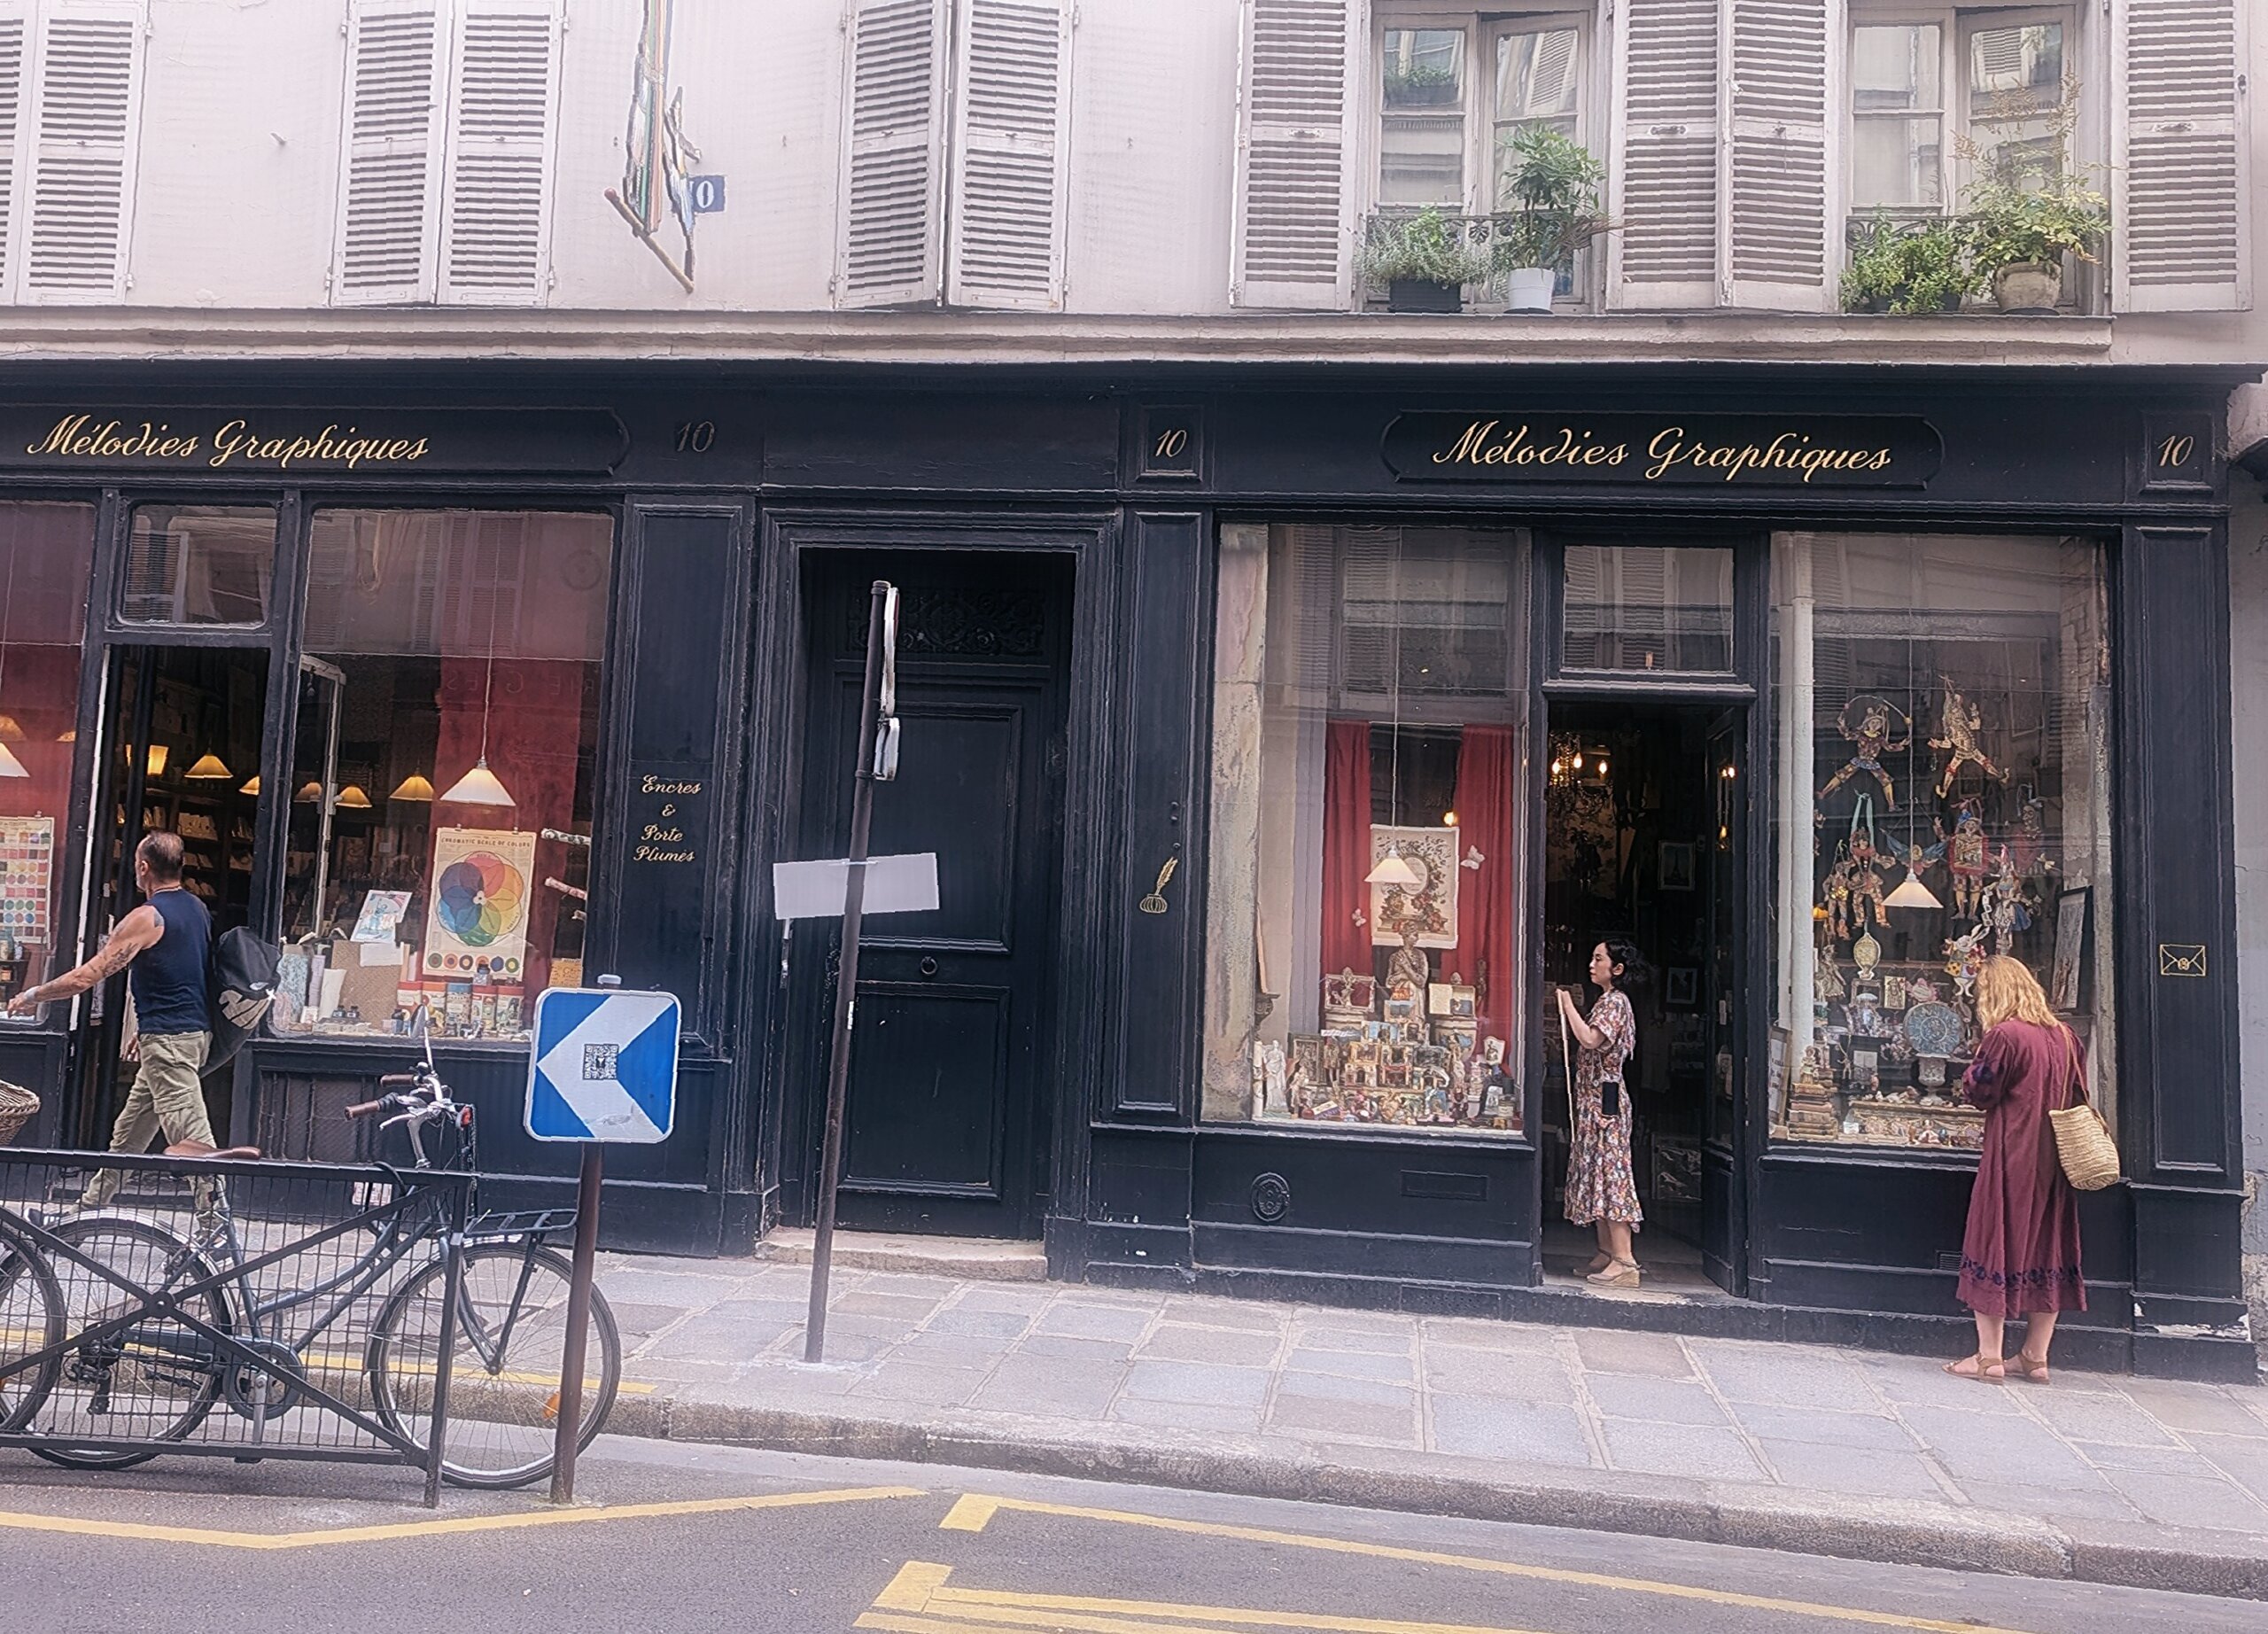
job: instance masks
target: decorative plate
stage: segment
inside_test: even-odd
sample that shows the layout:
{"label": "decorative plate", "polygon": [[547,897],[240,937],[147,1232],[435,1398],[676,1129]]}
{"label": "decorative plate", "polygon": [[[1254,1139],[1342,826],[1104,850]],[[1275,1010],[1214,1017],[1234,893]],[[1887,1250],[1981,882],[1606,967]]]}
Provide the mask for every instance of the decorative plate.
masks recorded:
{"label": "decorative plate", "polygon": [[1964,1037],[1960,1013],[1947,1003],[1930,1002],[1910,1007],[1904,1020],[1904,1029],[1907,1040],[1918,1056],[1950,1057],[1958,1051]]}

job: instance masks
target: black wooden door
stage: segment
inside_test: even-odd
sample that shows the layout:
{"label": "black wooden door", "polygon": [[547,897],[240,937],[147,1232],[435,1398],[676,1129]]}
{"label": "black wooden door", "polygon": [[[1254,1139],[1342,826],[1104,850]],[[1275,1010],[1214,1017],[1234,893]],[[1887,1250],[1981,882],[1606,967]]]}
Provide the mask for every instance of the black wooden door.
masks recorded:
{"label": "black wooden door", "polygon": [[[872,852],[936,852],[940,905],[936,911],[874,915],[864,922],[839,1215],[846,1228],[1007,1237],[1039,1234],[1051,1087],[1054,950],[1062,805],[1063,712],[1070,607],[1068,569],[1046,559],[936,552],[831,563],[805,602],[812,665],[804,856],[843,854],[871,583],[881,576],[901,587],[897,699],[903,733],[897,780],[876,786]],[[839,925],[814,922],[802,945],[827,977],[805,984],[803,1069],[799,1075],[803,1160],[815,1171]]]}
{"label": "black wooden door", "polygon": [[1748,768],[1744,763],[1749,722],[1744,706],[1713,712],[1706,730],[1705,793],[1712,816],[1709,849],[1704,876],[1709,950],[1701,996],[1709,1042],[1710,1073],[1704,1149],[1704,1218],[1701,1242],[1705,1272],[1714,1282],[1735,1295],[1745,1295],[1746,1203],[1744,1138],[1747,1062],[1745,973],[1750,970],[1746,933]]}

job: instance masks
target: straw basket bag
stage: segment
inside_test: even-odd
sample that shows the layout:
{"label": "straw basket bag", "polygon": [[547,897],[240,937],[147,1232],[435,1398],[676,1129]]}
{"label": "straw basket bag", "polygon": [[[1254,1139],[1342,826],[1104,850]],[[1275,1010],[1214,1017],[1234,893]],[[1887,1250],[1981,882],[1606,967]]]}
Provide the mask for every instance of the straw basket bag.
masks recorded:
{"label": "straw basket bag", "polygon": [[12,1141],[23,1126],[39,1109],[41,1103],[37,1095],[28,1089],[0,1079],[0,1146]]}
{"label": "straw basket bag", "polygon": [[2050,1110],[2049,1117],[2057,1156],[2065,1177],[2072,1187],[2083,1192],[2107,1188],[2120,1179],[2120,1163],[2116,1144],[2100,1112],[2086,1100],[2084,1085],[2079,1082],[2076,1055],[2070,1062],[2075,1096],[2072,1107]]}

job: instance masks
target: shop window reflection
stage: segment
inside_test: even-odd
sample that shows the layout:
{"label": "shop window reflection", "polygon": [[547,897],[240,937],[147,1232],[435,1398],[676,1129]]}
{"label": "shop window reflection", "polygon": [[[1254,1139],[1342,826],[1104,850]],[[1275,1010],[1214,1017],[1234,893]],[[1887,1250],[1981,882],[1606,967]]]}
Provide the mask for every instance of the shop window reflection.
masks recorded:
{"label": "shop window reflection", "polygon": [[[69,813],[87,599],[94,537],[94,508],[74,503],[0,502],[0,1003],[58,970],[56,893]],[[11,1023],[35,1025],[36,1016]]]}
{"label": "shop window reflection", "polygon": [[2107,782],[2109,715],[2107,622],[2100,549],[2081,539],[1790,533],[1774,543],[1775,1023],[1768,1049],[1773,1132],[1780,1139],[1964,1148],[1979,1144],[1982,1118],[1961,1101],[1959,1084],[1978,1038],[1971,989],[1984,958],[2010,953],[2033,969],[2055,1008],[2088,1045],[2098,1105],[2110,1105],[2115,1051],[2108,955],[2112,910]]}
{"label": "shop window reflection", "polygon": [[120,617],[128,623],[203,626],[257,626],[267,621],[275,556],[276,512],[265,506],[140,505],[134,509],[120,601]]}
{"label": "shop window reflection", "polygon": [[1732,666],[1732,552],[1727,549],[1570,545],[1563,551],[1563,626],[1561,666],[1567,671],[1730,673]]}
{"label": "shop window reflection", "polygon": [[1220,549],[1204,1109],[1208,1118],[1518,1132],[1518,862],[1524,852],[1526,670],[1518,636],[1526,603],[1526,546],[1518,533],[1477,530],[1254,525],[1224,527]]}
{"label": "shop window reflection", "polygon": [[522,1038],[535,996],[549,986],[579,984],[612,523],[607,517],[566,513],[337,510],[315,517],[285,875],[283,1028],[379,1036],[429,1026],[440,1037]]}

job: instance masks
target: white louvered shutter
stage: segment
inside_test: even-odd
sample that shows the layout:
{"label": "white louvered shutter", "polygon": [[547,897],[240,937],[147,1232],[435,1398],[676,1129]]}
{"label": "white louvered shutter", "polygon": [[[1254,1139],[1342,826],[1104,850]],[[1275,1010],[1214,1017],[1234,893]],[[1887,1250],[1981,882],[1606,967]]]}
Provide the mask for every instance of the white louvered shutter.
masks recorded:
{"label": "white louvered shutter", "polygon": [[1348,160],[1356,148],[1350,125],[1362,104],[1358,76],[1368,58],[1366,7],[1358,0],[1244,0],[1231,297],[1240,307],[1343,309],[1352,299],[1353,203]]}
{"label": "white louvered shutter", "polygon": [[73,0],[44,8],[30,79],[35,90],[31,117],[32,164],[24,187],[27,218],[18,258],[21,299],[44,302],[110,302],[125,294],[145,19],[140,0]]}
{"label": "white louvered shutter", "polygon": [[955,306],[1043,310],[1061,309],[1068,142],[1071,0],[967,0],[960,11],[947,268],[947,300]]}
{"label": "white louvered shutter", "polygon": [[1620,227],[1608,237],[1608,303],[1622,309],[1709,307],[1718,300],[1720,22],[1716,0],[1622,0],[1615,17],[1612,105],[1619,110],[1610,167],[1610,214]]}
{"label": "white louvered shutter", "polygon": [[561,37],[560,0],[461,0],[447,113],[448,138],[441,202],[439,300],[465,304],[534,304],[542,302],[549,287],[548,245]]}
{"label": "white louvered shutter", "polygon": [[28,152],[27,133],[31,81],[28,73],[32,44],[30,0],[0,0],[0,292],[7,292],[17,261],[18,225],[15,206],[21,191],[21,169]]}
{"label": "white louvered shutter", "polygon": [[1728,40],[1730,132],[1726,153],[1724,233],[1729,305],[1818,312],[1837,309],[1833,220],[1839,191],[1838,131],[1843,51],[1829,49],[1845,36],[1838,0],[1730,0]]}
{"label": "white louvered shutter", "polygon": [[348,19],[338,212],[330,282],[331,300],[338,305],[429,301],[434,299],[448,27],[434,0],[357,0]]}
{"label": "white louvered shutter", "polygon": [[848,121],[842,175],[835,300],[839,307],[871,307],[937,301],[940,294],[945,43],[945,0],[851,0],[845,24]]}
{"label": "white louvered shutter", "polygon": [[2116,0],[2116,60],[2123,66],[2119,105],[2114,112],[2115,306],[2124,311],[2241,310],[2250,307],[2249,143],[2246,131],[2245,8],[2240,0]]}

